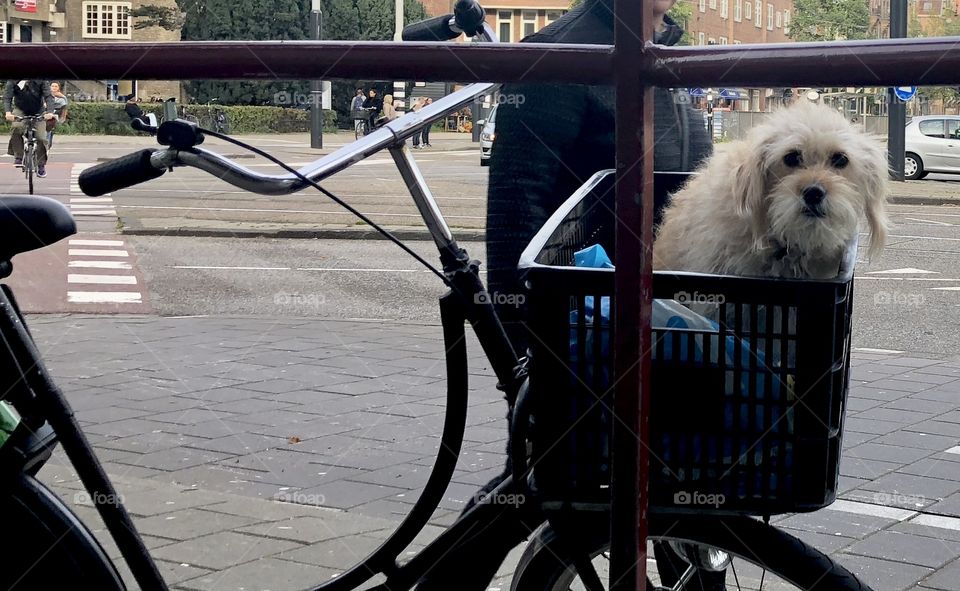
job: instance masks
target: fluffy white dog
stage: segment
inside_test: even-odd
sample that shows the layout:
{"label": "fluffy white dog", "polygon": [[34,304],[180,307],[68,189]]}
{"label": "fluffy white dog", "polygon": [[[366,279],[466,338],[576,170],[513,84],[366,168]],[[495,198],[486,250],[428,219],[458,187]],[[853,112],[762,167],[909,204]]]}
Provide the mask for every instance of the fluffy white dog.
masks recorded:
{"label": "fluffy white dog", "polygon": [[673,197],[665,212],[654,249],[654,266],[659,269],[751,276],[824,279],[836,277],[846,244],[858,234],[861,218],[866,218],[870,233],[870,256],[878,255],[885,243],[888,165],[884,148],[877,140],[855,129],[838,111],[803,100],[772,114],[767,121],[751,130],[745,140],[733,143],[706,162],[697,175]]}

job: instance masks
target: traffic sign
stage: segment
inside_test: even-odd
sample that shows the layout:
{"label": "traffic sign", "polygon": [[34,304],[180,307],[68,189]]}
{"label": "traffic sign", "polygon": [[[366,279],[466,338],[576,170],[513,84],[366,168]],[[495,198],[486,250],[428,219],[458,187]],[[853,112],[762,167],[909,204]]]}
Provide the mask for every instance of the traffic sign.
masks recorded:
{"label": "traffic sign", "polygon": [[894,88],[894,93],[897,98],[902,101],[908,101],[912,99],[915,95],[917,91],[917,86],[899,86]]}

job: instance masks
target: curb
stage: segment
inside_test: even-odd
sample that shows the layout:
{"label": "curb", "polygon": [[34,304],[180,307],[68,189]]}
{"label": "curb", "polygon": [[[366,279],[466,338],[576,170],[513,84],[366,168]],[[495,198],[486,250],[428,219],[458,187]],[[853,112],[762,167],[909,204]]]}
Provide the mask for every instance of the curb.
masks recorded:
{"label": "curb", "polygon": [[[245,238],[355,240],[388,240],[378,232],[369,228],[337,228],[261,230],[239,229],[235,230],[211,228],[124,228],[121,234],[128,236],[158,236]],[[426,229],[414,228],[395,228],[385,227],[388,231],[400,240],[421,241],[432,241],[432,237]],[[478,229],[463,229],[451,228],[456,240],[466,242],[485,241],[485,231]]]}
{"label": "curb", "polygon": [[919,205],[937,206],[952,205],[960,206],[960,197],[942,197],[920,196],[905,196],[892,196],[888,198],[888,202],[892,204]]}

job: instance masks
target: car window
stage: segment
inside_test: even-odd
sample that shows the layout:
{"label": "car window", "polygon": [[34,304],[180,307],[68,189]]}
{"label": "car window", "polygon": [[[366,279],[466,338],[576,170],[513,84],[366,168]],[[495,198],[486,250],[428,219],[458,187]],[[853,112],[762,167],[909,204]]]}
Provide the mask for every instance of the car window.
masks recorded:
{"label": "car window", "polygon": [[919,129],[922,134],[932,137],[940,138],[944,138],[944,120],[939,120],[935,119],[933,120],[929,120],[921,121],[919,125]]}
{"label": "car window", "polygon": [[495,106],[489,113],[487,121],[494,125],[495,122],[497,110],[497,107]]}
{"label": "car window", "polygon": [[960,139],[960,120],[947,120],[947,137],[951,139]]}

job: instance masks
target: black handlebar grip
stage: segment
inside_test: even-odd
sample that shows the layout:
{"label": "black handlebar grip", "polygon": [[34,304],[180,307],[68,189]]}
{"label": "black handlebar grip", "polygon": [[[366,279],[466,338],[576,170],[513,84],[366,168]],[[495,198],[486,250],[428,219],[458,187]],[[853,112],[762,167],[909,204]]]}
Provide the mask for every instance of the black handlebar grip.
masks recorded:
{"label": "black handlebar grip", "polygon": [[454,6],[454,16],[457,27],[469,36],[473,36],[477,34],[482,27],[485,21],[485,15],[484,10],[476,0],[458,0]]}
{"label": "black handlebar grip", "polygon": [[151,149],[145,149],[135,153],[94,166],[83,171],[79,177],[79,186],[85,195],[96,197],[160,177],[164,174],[165,170],[156,168],[151,164],[150,157],[157,150]]}
{"label": "black handlebar grip", "polygon": [[414,23],[404,28],[402,32],[402,41],[447,41],[459,37],[461,32],[450,28],[450,22],[454,15],[448,15],[437,17]]}

